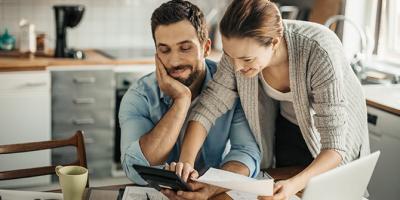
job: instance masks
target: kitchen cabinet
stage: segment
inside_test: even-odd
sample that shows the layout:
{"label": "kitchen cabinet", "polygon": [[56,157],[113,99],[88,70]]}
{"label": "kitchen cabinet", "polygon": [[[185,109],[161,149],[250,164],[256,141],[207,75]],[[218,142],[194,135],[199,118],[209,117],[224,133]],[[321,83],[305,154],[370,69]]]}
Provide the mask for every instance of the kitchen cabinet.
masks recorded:
{"label": "kitchen cabinet", "polygon": [[[66,66],[48,67],[51,73],[52,83],[52,100],[51,104],[52,108],[52,138],[55,139],[67,138],[71,136],[78,130],[83,130],[90,178],[102,178],[111,176],[111,168],[113,161],[113,146],[115,119],[114,117],[115,109],[115,85],[114,74],[111,66],[104,65],[98,66],[84,65],[86,66]],[[61,148],[52,150],[53,164],[61,164],[75,160],[75,156],[70,155],[76,155],[74,148]]]}
{"label": "kitchen cabinet", "polygon": [[[0,103],[1,107],[0,116],[0,145],[41,141],[51,140],[51,130],[50,126],[51,120],[50,102],[51,98],[50,93],[50,75],[48,71],[26,71],[22,72],[4,72],[0,73]],[[43,166],[47,166],[51,164],[50,150],[39,151],[14,154],[0,155],[0,171],[28,168]],[[38,177],[5,181],[0,181],[0,188],[9,188],[45,184],[50,183],[50,176]]]}
{"label": "kitchen cabinet", "polygon": [[368,122],[370,138],[371,152],[380,150],[381,154],[372,177],[368,189],[370,195],[369,200],[379,200],[383,199],[388,200],[396,200],[400,198],[400,161],[399,157],[400,147],[400,116],[375,108],[368,106]]}

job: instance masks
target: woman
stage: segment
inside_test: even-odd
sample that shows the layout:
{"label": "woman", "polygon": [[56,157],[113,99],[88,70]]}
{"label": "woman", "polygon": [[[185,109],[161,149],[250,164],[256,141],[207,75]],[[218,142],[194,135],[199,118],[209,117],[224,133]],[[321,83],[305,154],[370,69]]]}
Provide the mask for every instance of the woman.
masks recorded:
{"label": "woman", "polygon": [[301,173],[289,179],[275,183],[273,199],[286,199],[303,189],[310,178],[314,176],[351,161],[369,153],[366,104],[360,83],[352,71],[345,57],[340,41],[332,31],[318,24],[307,22],[283,20],[276,5],[266,0],[234,0],[228,8],[220,24],[224,53],[213,81],[209,82],[208,87],[202,94],[197,105],[190,114],[191,121],[187,130],[180,158],[180,166],[184,166],[182,173],[187,176],[210,127],[218,117],[231,108],[235,99],[239,96],[249,124],[263,154],[262,168],[274,167],[297,166],[302,165],[307,166]]}

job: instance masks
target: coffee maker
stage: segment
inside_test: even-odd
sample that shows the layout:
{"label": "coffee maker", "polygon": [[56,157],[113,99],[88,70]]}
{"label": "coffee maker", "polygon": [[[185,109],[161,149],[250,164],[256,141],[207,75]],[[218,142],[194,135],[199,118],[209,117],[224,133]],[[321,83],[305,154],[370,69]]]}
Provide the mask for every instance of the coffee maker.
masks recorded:
{"label": "coffee maker", "polygon": [[82,50],[67,49],[67,45],[66,37],[67,31],[67,27],[72,28],[79,24],[82,18],[85,8],[83,5],[54,5],[53,8],[55,12],[56,34],[56,45],[54,57],[61,58],[67,58],[84,59],[85,56]]}

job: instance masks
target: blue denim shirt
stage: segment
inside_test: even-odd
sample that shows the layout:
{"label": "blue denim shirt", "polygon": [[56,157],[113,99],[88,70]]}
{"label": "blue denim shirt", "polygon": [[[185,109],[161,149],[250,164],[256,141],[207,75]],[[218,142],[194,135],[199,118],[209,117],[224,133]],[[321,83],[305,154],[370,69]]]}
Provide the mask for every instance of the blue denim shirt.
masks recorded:
{"label": "blue denim shirt", "polygon": [[[155,73],[153,72],[143,77],[131,86],[124,96],[121,102],[119,114],[119,118],[121,130],[121,159],[123,168],[129,179],[138,184],[147,184],[135,171],[132,166],[134,164],[148,166],[150,165],[143,153],[139,144],[140,137],[149,132],[165,114],[173,103],[171,98],[163,93],[158,86]],[[218,119],[210,130],[195,162],[195,169],[200,172],[212,167],[218,168],[230,161],[237,161],[244,164],[249,168],[251,177],[255,177],[258,173],[261,158],[261,154],[247,121],[239,100],[238,98],[234,107]],[[217,67],[215,61],[205,60],[206,76],[202,88],[204,90],[216,71]],[[166,162],[178,161],[182,144],[182,140],[178,139]],[[230,141],[230,149],[225,155],[224,151]],[[180,139],[183,135],[185,130],[181,130]]]}

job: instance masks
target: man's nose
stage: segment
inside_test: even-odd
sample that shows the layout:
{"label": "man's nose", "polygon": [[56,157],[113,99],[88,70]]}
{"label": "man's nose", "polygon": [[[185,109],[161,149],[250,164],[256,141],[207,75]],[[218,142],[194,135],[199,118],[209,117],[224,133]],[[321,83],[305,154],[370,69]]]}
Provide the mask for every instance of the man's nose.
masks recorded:
{"label": "man's nose", "polygon": [[181,65],[182,59],[178,53],[171,53],[169,56],[168,62],[169,66],[175,67]]}

